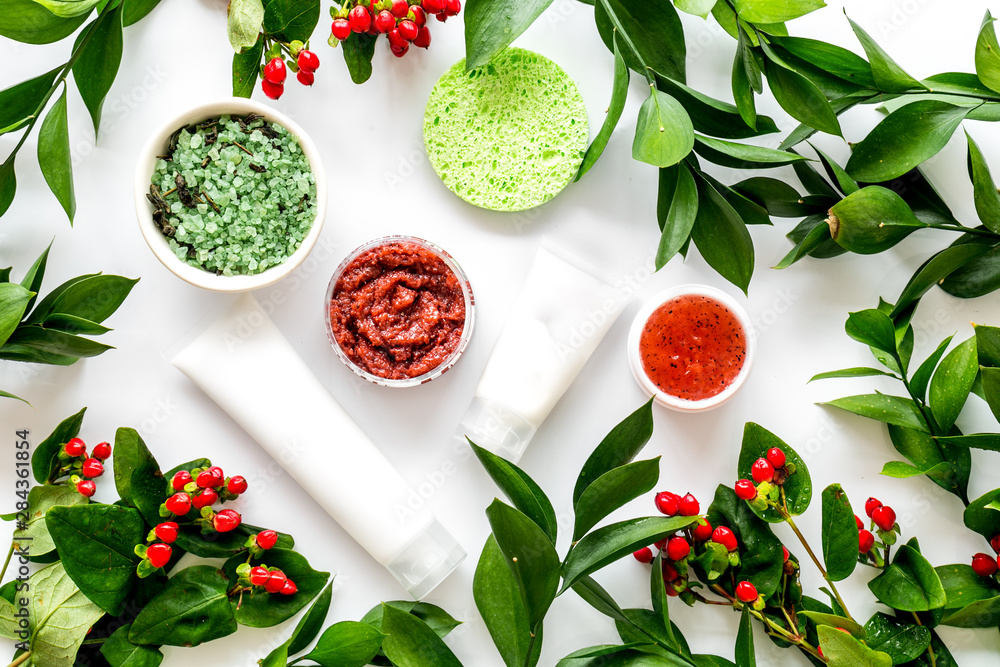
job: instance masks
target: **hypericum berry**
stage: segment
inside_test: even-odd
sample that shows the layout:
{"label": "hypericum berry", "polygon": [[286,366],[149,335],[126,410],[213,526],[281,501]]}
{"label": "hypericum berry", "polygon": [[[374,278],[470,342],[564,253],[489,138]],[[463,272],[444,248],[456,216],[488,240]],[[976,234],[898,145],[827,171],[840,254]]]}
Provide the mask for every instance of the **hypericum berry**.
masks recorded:
{"label": "hypericum berry", "polygon": [[258,566],[251,568],[249,575],[250,583],[254,586],[261,586],[266,583],[270,575],[267,569],[263,567]]}
{"label": "hypericum berry", "polygon": [[1000,554],[1000,533],[991,538],[990,543],[991,546],[996,553]]}
{"label": "hypericum berry", "polygon": [[352,31],[358,33],[364,33],[368,31],[371,26],[372,20],[371,15],[365,7],[358,5],[351,10],[348,17],[349,25]]}
{"label": "hypericum berry", "polygon": [[404,18],[399,24],[397,28],[401,37],[411,43],[417,36],[419,32],[419,27],[414,22]]}
{"label": "hypericum berry", "polygon": [[421,6],[427,13],[436,14],[443,12],[446,7],[446,0],[422,0]]}
{"label": "hypericum berry", "polygon": [[225,475],[221,467],[217,466],[213,466],[208,468],[208,472],[212,473],[217,481],[214,487],[219,487],[223,485],[225,481]]}
{"label": "hypericum berry", "polygon": [[864,522],[856,515],[855,514],[856,525],[859,531],[863,529],[864,527]]}
{"label": "hypericum berry", "polygon": [[213,518],[213,525],[216,531],[222,533],[229,532],[237,528],[242,523],[241,515],[235,511],[230,509],[224,509],[217,513]]}
{"label": "hypericum berry", "polygon": [[633,552],[634,558],[638,561],[645,564],[651,563],[653,559],[653,555],[652,551],[649,547],[645,547]]}
{"label": "hypericum berry", "polygon": [[671,582],[675,581],[679,576],[679,574],[674,566],[669,561],[662,561],[662,566],[661,568],[664,581]]}
{"label": "hypericum berry", "polygon": [[409,5],[407,0],[392,0],[391,12],[394,17],[399,18],[405,18],[409,11]]}
{"label": "hypericum berry", "polygon": [[181,491],[185,488],[187,484],[191,483],[193,479],[189,471],[181,470],[175,474],[171,481],[172,488],[176,491]]}
{"label": "hypericum berry", "polygon": [[94,482],[89,480],[82,480],[76,484],[76,489],[78,493],[88,498],[92,497],[96,492],[96,486]]}
{"label": "hypericum berry", "polygon": [[454,16],[460,13],[461,8],[461,4],[460,0],[447,0],[445,8],[445,14],[449,16]]}
{"label": "hypericum berry", "polygon": [[751,603],[757,600],[758,596],[757,590],[753,584],[748,581],[742,581],[737,585],[735,590],[737,598],[742,602],[747,603]]}
{"label": "hypericum berry", "polygon": [[701,519],[692,531],[692,536],[695,541],[705,541],[712,537],[713,533],[713,528],[707,519]]}
{"label": "hypericum berry", "polygon": [[712,534],[712,541],[722,545],[730,552],[735,551],[738,546],[737,539],[732,530],[724,526],[720,526],[715,528]]}
{"label": "hypericum berry", "polygon": [[868,553],[874,545],[874,536],[869,530],[859,530],[859,553]]}
{"label": "hypericum berry", "polygon": [[680,499],[679,506],[679,511],[681,516],[695,516],[699,514],[700,510],[700,503],[690,492]]}
{"label": "hypericum berry", "polygon": [[64,452],[71,457],[76,457],[83,456],[86,452],[86,446],[83,440],[79,438],[72,438],[64,445]]}
{"label": "hypericum berry", "polygon": [[197,486],[201,488],[213,488],[216,484],[215,475],[207,469],[197,475],[196,482]]}
{"label": "hypericum berry", "polygon": [[280,594],[288,596],[295,594],[297,591],[297,586],[291,579],[287,579],[284,585],[280,591],[279,590]]}
{"label": "hypericum berry", "polygon": [[264,72],[264,79],[275,84],[281,84],[285,81],[287,74],[286,66],[284,60],[280,57],[274,57],[265,65]]}
{"label": "hypericum berry", "polygon": [[[341,18],[337,18],[333,20],[331,27],[331,34],[338,40],[342,41],[347,39],[352,33],[352,23],[347,19]],[[364,12],[365,16],[368,16],[367,12]]]}
{"label": "hypericum berry", "polygon": [[734,488],[736,495],[741,499],[749,501],[754,499],[757,495],[757,491],[753,482],[748,479],[741,479],[735,483]]}
{"label": "hypericum berry", "polygon": [[669,539],[669,536],[654,543],[654,547],[661,551],[664,550]]}
{"label": "hypericum berry", "polygon": [[780,448],[772,447],[767,451],[766,457],[769,463],[775,468],[780,468],[784,466],[786,461],[786,456]]}
{"label": "hypericum berry", "polygon": [[111,457],[112,451],[111,445],[107,442],[102,442],[95,446],[92,452],[93,457],[99,460],[104,461]]}
{"label": "hypericum berry", "polygon": [[790,553],[787,548],[783,545],[782,544],[783,554],[783,562],[788,562],[788,561],[790,557]]}
{"label": "hypericum berry", "polygon": [[85,460],[82,466],[82,472],[83,476],[91,479],[99,477],[104,474],[104,467],[100,460],[94,458],[90,458]]}
{"label": "hypericum berry", "polygon": [[255,538],[257,546],[264,550],[268,550],[274,547],[277,542],[278,536],[277,532],[273,530],[265,530],[257,534]]}
{"label": "hypericum berry", "polygon": [[375,19],[375,27],[378,32],[384,34],[389,32],[395,28],[396,22],[395,18],[391,12],[387,10],[384,10],[379,12]]}
{"label": "hypericum berry", "polygon": [[161,568],[167,564],[172,555],[172,548],[167,544],[158,543],[149,546],[146,550],[146,557],[154,568]]}
{"label": "hypericum berry", "polygon": [[155,536],[163,542],[168,544],[172,544],[176,541],[179,531],[179,525],[175,522],[164,522],[157,525],[154,529]]}
{"label": "hypericum berry", "polygon": [[227,490],[231,493],[238,495],[244,493],[248,487],[248,482],[243,476],[235,476],[229,479],[227,486]]}
{"label": "hypericum berry", "polygon": [[669,517],[677,515],[680,509],[680,497],[673,493],[669,492],[659,492],[655,498],[655,504],[657,509],[663,514]]}
{"label": "hypericum berry", "polygon": [[311,71],[302,69],[297,73],[296,77],[300,84],[307,86],[312,86],[315,80],[315,74]]}
{"label": "hypericum berry", "polygon": [[190,510],[192,506],[192,501],[190,496],[184,492],[179,492],[168,498],[165,502],[166,509],[173,514],[180,516],[186,515]]}
{"label": "hypericum berry", "polygon": [[199,510],[205,507],[213,505],[218,499],[218,495],[212,488],[205,488],[191,499],[191,503],[194,508]]}
{"label": "hypericum berry", "polygon": [[674,561],[682,560],[688,556],[690,552],[690,546],[686,539],[678,536],[672,538],[668,541],[666,551],[669,558]]}
{"label": "hypericum berry", "polygon": [[420,48],[429,48],[431,41],[431,34],[429,29],[425,26],[421,26],[416,37],[412,42],[413,46]]}
{"label": "hypericum berry", "polygon": [[873,511],[871,518],[878,527],[884,531],[889,531],[893,529],[896,521],[896,515],[893,509],[890,507],[883,505]]}
{"label": "hypericum berry", "polygon": [[404,39],[397,27],[387,33],[387,38],[392,49],[397,50],[403,50],[408,48],[409,44],[408,40]]}
{"label": "hypericum berry", "polygon": [[264,585],[265,590],[270,593],[279,593],[285,585],[287,578],[281,570],[276,570],[269,572],[269,576]]}
{"label": "hypericum berry", "polygon": [[393,55],[398,58],[401,58],[405,56],[409,49],[409,44],[406,44],[401,47],[393,45],[390,45],[390,49]]}
{"label": "hypericum berry", "polygon": [[306,50],[301,50],[298,55],[297,62],[300,70],[304,70],[314,72],[319,68],[320,64],[318,56],[313,52]]}
{"label": "hypericum berry", "polygon": [[873,512],[880,507],[882,507],[882,503],[874,497],[869,497],[865,504],[865,509],[866,515],[870,518],[872,518]]}
{"label": "hypericum berry", "polygon": [[972,563],[972,568],[977,575],[984,577],[991,576],[998,571],[998,566],[996,558],[984,553],[978,553],[973,556]]}
{"label": "hypericum berry", "polygon": [[768,482],[772,481],[774,476],[774,468],[770,462],[765,458],[759,458],[752,466],[751,471],[753,480],[757,483]]}
{"label": "hypericum berry", "polygon": [[265,78],[262,82],[262,89],[266,96],[271,99],[276,100],[280,98],[284,91],[284,87],[283,84],[270,82]]}
{"label": "hypericum berry", "polygon": [[423,8],[418,5],[410,6],[409,12],[412,17],[413,22],[419,27],[422,27],[426,25],[426,13]]}
{"label": "hypericum berry", "polygon": [[[443,23],[447,21],[448,17],[448,15],[444,12],[442,12],[437,14],[436,13],[435,17],[438,21]],[[672,590],[668,586],[668,591]]]}

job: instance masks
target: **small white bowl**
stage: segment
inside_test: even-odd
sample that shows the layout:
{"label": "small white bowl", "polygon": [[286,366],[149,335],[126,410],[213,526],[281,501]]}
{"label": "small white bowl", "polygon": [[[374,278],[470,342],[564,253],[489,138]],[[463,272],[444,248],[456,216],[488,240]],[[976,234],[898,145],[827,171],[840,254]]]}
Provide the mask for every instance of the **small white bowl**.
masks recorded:
{"label": "small white bowl", "polygon": [[[290,274],[304,261],[315,245],[320,235],[325,217],[328,197],[325,172],[316,146],[300,126],[285,115],[264,104],[245,98],[227,98],[199,105],[171,118],[153,133],[140,153],[135,174],[135,206],[140,229],[145,240],[159,261],[173,273],[190,284],[213,291],[234,293],[254,290],[273,284]],[[258,274],[225,276],[192,266],[177,258],[163,234],[153,221],[152,214],[153,209],[147,198],[158,155],[166,153],[170,136],[179,128],[226,114],[243,116],[252,112],[263,116],[265,120],[281,125],[295,136],[310,164],[316,182],[316,218],[299,248],[283,263],[273,266]]]}
{"label": "small white bowl", "polygon": [[[627,354],[634,377],[643,390],[660,405],[681,412],[701,412],[713,409],[725,403],[742,387],[750,373],[755,354],[756,336],[752,323],[746,312],[740,304],[728,294],[718,289],[704,285],[689,284],[672,287],[661,292],[646,302],[636,315],[629,333],[627,345]],[[735,380],[720,393],[702,400],[690,400],[677,397],[662,391],[649,377],[644,371],[640,349],[640,341],[642,330],[649,319],[658,308],[670,300],[687,295],[705,296],[719,302],[728,308],[743,327],[746,339],[746,350],[743,365]]]}

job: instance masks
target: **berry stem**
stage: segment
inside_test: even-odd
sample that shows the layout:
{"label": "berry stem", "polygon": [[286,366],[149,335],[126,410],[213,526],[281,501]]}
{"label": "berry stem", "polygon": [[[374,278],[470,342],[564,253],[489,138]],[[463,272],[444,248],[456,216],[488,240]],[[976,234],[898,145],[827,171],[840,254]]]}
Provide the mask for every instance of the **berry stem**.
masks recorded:
{"label": "berry stem", "polygon": [[[932,647],[929,644],[927,650],[927,655],[930,661],[931,667],[936,667],[937,664],[935,655]],[[916,625],[923,626],[923,624],[920,619],[916,612],[911,612],[914,618]]]}
{"label": "berry stem", "polygon": [[761,622],[764,626],[767,633],[781,638],[797,646],[804,651],[812,655],[822,662],[826,662],[825,658],[819,654],[818,650],[799,634],[790,632],[762,614],[729,594],[724,588],[717,584],[713,584],[710,589],[730,601],[726,606],[731,606],[738,611],[748,608],[750,615]]}
{"label": "berry stem", "polygon": [[2,582],[6,573],[8,567],[12,558],[15,548],[14,542],[12,539],[11,545],[5,560],[2,570],[0,570],[0,582]]}
{"label": "berry stem", "polygon": [[26,662],[32,655],[32,651],[27,651],[12,662],[8,667],[18,667]]}

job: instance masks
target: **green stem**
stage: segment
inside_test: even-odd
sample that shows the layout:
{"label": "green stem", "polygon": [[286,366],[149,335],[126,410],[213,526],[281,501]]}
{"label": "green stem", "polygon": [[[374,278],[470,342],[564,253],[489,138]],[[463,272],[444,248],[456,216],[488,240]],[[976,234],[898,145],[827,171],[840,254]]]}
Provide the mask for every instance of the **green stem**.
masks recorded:
{"label": "green stem", "polygon": [[530,638],[525,657],[524,667],[531,667],[532,663],[532,655],[534,647],[537,637],[537,627],[530,634]]}
{"label": "green stem", "polygon": [[27,661],[31,657],[32,653],[31,651],[27,651],[12,662],[8,667],[18,667]]}
{"label": "green stem", "polygon": [[1000,242],[1000,235],[990,231],[971,228],[963,226],[959,226],[951,225],[926,223],[923,227],[935,229],[939,229],[961,233],[965,233],[976,236],[988,237],[996,241]]}
{"label": "green stem", "polygon": [[[930,645],[928,645],[927,652],[928,657],[932,667],[936,667],[937,663],[936,661],[936,657],[932,648]],[[914,618],[916,625],[921,626],[923,625],[917,613],[915,612],[911,612]]]}
{"label": "green stem", "polygon": [[5,560],[2,570],[0,570],[0,582],[2,582],[6,573],[8,567],[11,561],[15,548],[14,543],[12,539],[11,545]]}
{"label": "green stem", "polygon": [[651,69],[644,60],[636,47],[622,26],[617,16],[611,8],[607,0],[598,0],[601,6],[607,14],[613,25],[613,40],[615,33],[621,36],[626,45],[636,58],[643,70],[643,74],[652,88],[656,87],[655,77]]}
{"label": "green stem", "polygon": [[819,654],[818,650],[806,641],[801,635],[789,631],[774,622],[761,613],[732,596],[718,584],[712,584],[711,589],[718,594],[728,600],[731,606],[738,611],[747,608],[751,616],[761,622],[769,634],[780,637],[819,659],[825,663],[825,658]]}

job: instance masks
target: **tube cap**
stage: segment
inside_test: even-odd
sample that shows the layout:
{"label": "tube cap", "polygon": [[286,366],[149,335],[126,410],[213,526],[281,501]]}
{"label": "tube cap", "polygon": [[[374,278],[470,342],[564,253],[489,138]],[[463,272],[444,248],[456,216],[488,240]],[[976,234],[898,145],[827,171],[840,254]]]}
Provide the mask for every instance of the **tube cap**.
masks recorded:
{"label": "tube cap", "polygon": [[435,587],[450,575],[465,558],[467,554],[454,538],[438,521],[434,520],[426,529],[385,567],[412,596],[418,600],[430,593]]}
{"label": "tube cap", "polygon": [[458,437],[468,436],[474,443],[514,463],[518,462],[536,432],[537,428],[519,415],[503,406],[483,398],[477,396],[473,400],[458,429]]}

